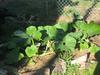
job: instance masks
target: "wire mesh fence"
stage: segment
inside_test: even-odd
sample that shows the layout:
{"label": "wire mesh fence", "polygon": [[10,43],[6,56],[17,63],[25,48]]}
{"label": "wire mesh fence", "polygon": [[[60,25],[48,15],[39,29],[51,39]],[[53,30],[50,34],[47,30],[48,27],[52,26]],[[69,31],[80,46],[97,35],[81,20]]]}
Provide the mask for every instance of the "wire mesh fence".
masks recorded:
{"label": "wire mesh fence", "polygon": [[50,21],[51,23],[51,19],[53,21],[54,19],[54,21],[58,18],[63,15],[64,16],[73,17],[73,14],[79,15],[79,18],[83,18],[83,16],[86,20],[88,18],[92,19],[89,16],[93,15],[92,16],[92,17],[95,21],[97,18],[100,19],[99,17],[100,15],[100,0],[0,0],[0,8],[7,8],[8,12],[10,12],[20,17],[22,17],[23,20],[23,16],[24,17],[26,22],[27,19],[25,17],[27,16],[29,17],[28,20],[29,18],[30,20],[31,16],[35,16],[39,18],[36,20],[40,20],[39,21],[35,21],[36,23],[39,22],[40,25],[40,22],[45,22]]}
{"label": "wire mesh fence", "polygon": [[96,19],[100,21],[100,17],[99,19],[100,15],[100,0],[57,0],[57,7],[59,15],[72,16],[73,16],[73,14],[79,15],[79,18],[82,18],[86,20],[88,19],[91,20],[89,19],[93,20],[97,20]]}

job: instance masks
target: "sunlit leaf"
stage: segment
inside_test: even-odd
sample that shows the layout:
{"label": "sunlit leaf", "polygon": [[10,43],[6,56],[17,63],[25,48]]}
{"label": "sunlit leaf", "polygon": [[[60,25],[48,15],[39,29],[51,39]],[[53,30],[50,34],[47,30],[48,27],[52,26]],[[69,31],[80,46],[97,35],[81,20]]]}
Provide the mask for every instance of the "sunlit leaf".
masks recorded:
{"label": "sunlit leaf", "polygon": [[63,39],[63,40],[59,46],[60,49],[63,50],[74,50],[76,45],[76,39],[70,36],[66,35]]}
{"label": "sunlit leaf", "polygon": [[41,38],[42,34],[37,30],[35,26],[31,26],[26,29],[26,33],[32,37],[37,40],[41,40]]}
{"label": "sunlit leaf", "polygon": [[72,32],[67,35],[74,37],[76,39],[80,39],[82,35],[83,34],[79,31],[80,32]]}
{"label": "sunlit leaf", "polygon": [[52,26],[45,26],[45,30],[47,31],[47,35],[48,34],[50,38],[54,38],[57,34],[57,30],[56,27]]}
{"label": "sunlit leaf", "polygon": [[40,31],[44,30],[44,27],[43,26],[39,26],[38,29],[38,31]]}
{"label": "sunlit leaf", "polygon": [[26,32],[28,35],[33,36],[34,34],[37,30],[35,26],[30,26],[26,28]]}
{"label": "sunlit leaf", "polygon": [[34,38],[34,39],[38,40],[42,40],[41,39],[42,34],[38,31],[36,31],[33,36]]}
{"label": "sunlit leaf", "polygon": [[19,53],[18,61],[19,60],[20,61],[24,56],[24,54],[23,53]]}
{"label": "sunlit leaf", "polygon": [[80,44],[80,50],[88,49],[89,48],[89,44],[87,42],[83,42],[81,43]]}
{"label": "sunlit leaf", "polygon": [[95,24],[97,23],[92,22],[88,24],[82,21],[77,21],[76,24],[76,28],[77,28],[85,34],[89,35],[87,36],[91,36],[95,35],[100,34],[100,25]]}
{"label": "sunlit leaf", "polygon": [[26,53],[28,57],[32,57],[32,56],[36,55],[37,51],[38,51],[35,45],[30,46],[32,47],[28,47],[25,49],[25,53]]}
{"label": "sunlit leaf", "polygon": [[66,23],[59,23],[54,26],[59,29],[63,29],[65,31],[69,30],[68,29],[68,24]]}

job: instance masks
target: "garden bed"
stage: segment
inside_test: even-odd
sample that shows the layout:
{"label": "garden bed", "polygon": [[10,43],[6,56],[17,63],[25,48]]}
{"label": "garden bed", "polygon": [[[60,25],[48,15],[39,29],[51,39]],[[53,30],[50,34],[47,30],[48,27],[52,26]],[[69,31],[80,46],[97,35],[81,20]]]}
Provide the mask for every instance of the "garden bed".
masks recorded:
{"label": "garden bed", "polygon": [[[79,2],[77,5],[77,2],[73,2],[69,0],[74,6],[70,4],[64,5],[62,10],[63,14],[59,12],[58,7],[53,7],[58,2],[54,1],[47,1],[49,5],[45,5],[46,3],[45,4],[46,1],[41,2],[33,1],[30,0],[29,2],[22,0],[18,1],[18,4],[16,4],[16,0],[15,1],[9,0],[8,2],[4,1],[3,4],[1,0],[0,1],[1,2],[0,9],[0,17],[1,15],[0,21],[1,27],[0,48],[0,75],[100,75],[99,71],[100,67],[99,68],[100,62],[100,16],[100,5],[99,7],[100,2],[98,2],[92,9],[92,2],[90,1],[85,1]],[[33,3],[37,3],[35,2],[39,3],[33,5]],[[25,10],[21,11],[21,10],[25,8]],[[26,6],[29,5],[29,7]],[[39,7],[36,6],[39,5]],[[77,1],[79,0],[74,0]],[[9,4],[12,3],[11,5]],[[52,5],[49,4],[51,3]],[[8,10],[7,12],[5,11]],[[11,15],[14,14],[13,16]]]}

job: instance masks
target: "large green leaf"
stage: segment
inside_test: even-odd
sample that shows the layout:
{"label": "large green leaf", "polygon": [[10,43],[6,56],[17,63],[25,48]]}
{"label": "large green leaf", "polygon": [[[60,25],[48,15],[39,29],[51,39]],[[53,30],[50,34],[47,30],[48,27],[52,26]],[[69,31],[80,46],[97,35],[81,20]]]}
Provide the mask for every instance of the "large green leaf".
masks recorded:
{"label": "large green leaf", "polygon": [[76,39],[70,36],[66,35],[63,39],[63,40],[59,46],[60,49],[65,50],[74,50],[76,45]]}
{"label": "large green leaf", "polygon": [[100,25],[95,24],[97,23],[90,22],[92,23],[88,24],[88,27],[87,32],[89,36],[91,36],[95,35],[100,34]]}
{"label": "large green leaf", "polygon": [[72,32],[67,35],[74,37],[73,38],[80,40],[79,39],[81,38],[82,34],[80,31],[78,32]]}
{"label": "large green leaf", "polygon": [[47,33],[51,39],[56,37],[57,33],[57,31],[56,27],[52,26],[45,26],[45,31],[46,29]]}
{"label": "large green leaf", "polygon": [[36,40],[41,40],[41,38],[42,34],[37,30],[35,26],[31,26],[26,29],[26,33],[30,36],[31,36]]}
{"label": "large green leaf", "polygon": [[30,26],[26,28],[26,33],[31,36],[37,31],[36,27],[34,26]]}
{"label": "large green leaf", "polygon": [[95,24],[97,23],[92,22],[88,24],[82,21],[77,21],[76,24],[76,28],[77,28],[85,34],[89,35],[87,36],[91,36],[95,35],[100,34],[100,25]]}
{"label": "large green leaf", "polygon": [[36,31],[33,36],[33,38],[37,40],[41,40],[41,38],[42,34],[38,31]]}
{"label": "large green leaf", "polygon": [[55,24],[55,27],[59,29],[63,29],[65,31],[69,30],[68,29],[68,24],[66,23],[57,23],[59,24]]}
{"label": "large green leaf", "polygon": [[28,47],[25,49],[25,53],[26,53],[28,57],[32,57],[32,56],[36,55],[37,51],[38,51],[35,45],[31,45],[33,46]]}
{"label": "large green leaf", "polygon": [[40,31],[44,30],[44,27],[43,26],[39,26],[38,29],[38,31]]}

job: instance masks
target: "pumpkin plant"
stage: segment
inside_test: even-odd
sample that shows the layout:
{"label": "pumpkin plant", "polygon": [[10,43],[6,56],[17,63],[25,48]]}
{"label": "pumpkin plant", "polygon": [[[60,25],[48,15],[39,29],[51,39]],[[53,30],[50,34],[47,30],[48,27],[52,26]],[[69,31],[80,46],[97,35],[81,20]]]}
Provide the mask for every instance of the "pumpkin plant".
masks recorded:
{"label": "pumpkin plant", "polygon": [[[42,53],[48,52],[48,50],[52,50],[57,52],[61,51],[59,52],[68,51],[72,51],[76,49],[77,48],[81,50],[87,49],[87,48],[92,50],[93,51],[91,48],[95,49],[99,49],[95,47],[97,46],[92,45],[89,41],[89,37],[91,37],[95,35],[100,34],[100,26],[95,23],[92,22],[88,24],[83,21],[76,21],[75,23],[71,23],[71,26],[68,25],[70,24],[62,23],[61,24],[59,23],[52,26],[38,26],[37,28],[34,26],[30,26],[26,28],[25,32],[24,32],[20,30],[19,30],[15,32],[14,33],[14,37],[12,42],[10,41],[8,45],[9,48],[12,49],[10,53],[8,53],[7,58],[8,60],[10,57],[10,55],[12,55],[14,51],[18,53],[18,59],[22,60],[21,59],[26,56],[30,58],[37,55],[39,51],[39,49],[43,49],[44,51]],[[37,47],[37,44],[41,44],[39,46],[40,48]],[[75,31],[70,30],[68,29],[72,29]],[[44,46],[46,48],[41,48]],[[17,48],[17,52],[16,50]]]}

